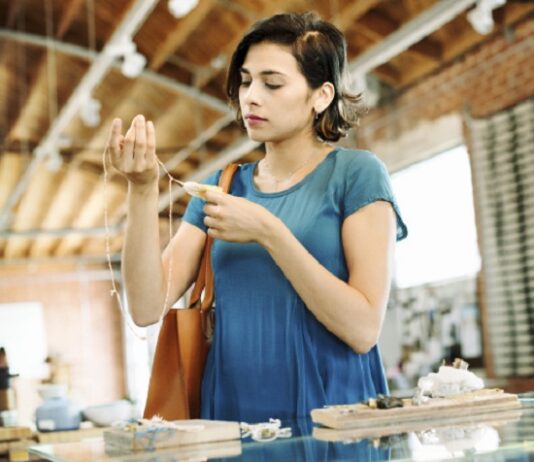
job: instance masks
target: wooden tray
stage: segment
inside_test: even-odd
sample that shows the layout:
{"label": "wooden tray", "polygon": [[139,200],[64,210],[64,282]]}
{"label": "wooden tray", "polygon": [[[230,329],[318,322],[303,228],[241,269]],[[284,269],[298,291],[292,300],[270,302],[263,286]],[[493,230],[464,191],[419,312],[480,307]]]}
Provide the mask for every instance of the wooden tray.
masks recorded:
{"label": "wooden tray", "polygon": [[401,424],[412,422],[426,422],[431,424],[449,419],[460,419],[464,417],[468,420],[478,414],[487,414],[499,411],[519,409],[520,405],[517,395],[505,393],[501,390],[495,389],[485,389],[446,398],[434,398],[421,405],[413,405],[410,399],[404,400],[404,407],[389,409],[372,409],[364,404],[343,405],[311,410],[312,422],[334,429],[354,429],[363,428],[368,431],[375,428],[382,429],[389,426],[397,427]]}
{"label": "wooden tray", "polygon": [[[199,420],[184,420],[174,422],[182,428],[164,427],[152,427],[149,425],[141,425],[132,430],[112,429],[104,431],[104,439],[106,447],[131,450],[136,451],[142,451],[204,443],[217,442],[240,439],[240,428],[238,422]],[[195,430],[194,427],[202,426],[202,430]],[[187,430],[188,426],[192,430]]]}
{"label": "wooden tray", "polygon": [[27,439],[32,437],[32,430],[28,427],[0,427],[0,442],[6,441],[10,441],[23,439]]}
{"label": "wooden tray", "polygon": [[437,429],[453,428],[466,429],[475,427],[486,426],[497,427],[518,421],[523,413],[519,408],[506,411],[471,415],[464,415],[431,421],[425,420],[418,422],[416,421],[404,422],[394,425],[387,425],[364,428],[335,429],[324,427],[314,427],[312,434],[313,437],[320,440],[332,442],[349,442],[358,441],[364,438],[369,438],[373,439],[411,432],[418,432]]}

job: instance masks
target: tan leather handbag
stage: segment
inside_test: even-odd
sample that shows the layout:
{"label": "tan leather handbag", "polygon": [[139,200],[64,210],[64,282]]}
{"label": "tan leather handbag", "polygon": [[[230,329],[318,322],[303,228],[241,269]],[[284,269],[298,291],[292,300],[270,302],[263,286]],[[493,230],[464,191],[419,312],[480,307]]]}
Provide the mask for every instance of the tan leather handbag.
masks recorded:
{"label": "tan leather handbag", "polygon": [[[170,309],[163,320],[155,351],[146,404],[144,411],[144,418],[151,418],[156,415],[168,420],[196,418],[200,417],[200,401],[202,378],[213,331],[213,303],[214,299],[213,274],[211,263],[211,249],[214,239],[207,236],[199,270],[188,309]],[[228,192],[234,174],[238,168],[238,164],[230,164],[222,172],[219,183],[224,192]]]}

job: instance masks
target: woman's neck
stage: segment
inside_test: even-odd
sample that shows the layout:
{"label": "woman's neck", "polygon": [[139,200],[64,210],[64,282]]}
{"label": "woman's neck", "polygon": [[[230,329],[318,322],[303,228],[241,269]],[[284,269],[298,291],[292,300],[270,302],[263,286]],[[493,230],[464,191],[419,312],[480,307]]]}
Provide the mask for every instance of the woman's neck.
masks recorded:
{"label": "woman's neck", "polygon": [[279,142],[268,142],[265,144],[266,154],[263,162],[268,166],[269,174],[276,178],[282,178],[302,167],[313,166],[320,162],[332,149],[331,145],[308,136],[309,137],[296,137]]}

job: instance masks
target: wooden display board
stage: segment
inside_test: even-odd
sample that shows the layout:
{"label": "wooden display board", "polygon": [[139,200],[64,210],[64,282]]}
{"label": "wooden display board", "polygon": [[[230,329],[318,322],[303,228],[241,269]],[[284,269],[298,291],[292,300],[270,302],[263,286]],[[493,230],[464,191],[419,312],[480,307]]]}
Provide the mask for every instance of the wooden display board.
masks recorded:
{"label": "wooden display board", "polygon": [[484,389],[446,398],[433,398],[424,404],[416,405],[409,399],[405,399],[403,407],[388,409],[373,409],[362,403],[358,404],[334,406],[321,409],[315,409],[311,411],[312,422],[329,428],[338,429],[364,429],[368,433],[376,429],[383,430],[393,426],[397,432],[399,425],[415,423],[435,423],[449,419],[456,420],[469,420],[478,415],[486,415],[500,411],[506,411],[521,408],[517,395],[505,393],[501,390],[493,389]]}
{"label": "wooden display board", "polygon": [[196,419],[170,422],[168,426],[157,424],[152,425],[148,424],[131,426],[130,428],[115,428],[104,431],[105,447],[138,451],[143,451],[204,443],[219,442],[240,439],[240,428],[238,422],[216,421]]}

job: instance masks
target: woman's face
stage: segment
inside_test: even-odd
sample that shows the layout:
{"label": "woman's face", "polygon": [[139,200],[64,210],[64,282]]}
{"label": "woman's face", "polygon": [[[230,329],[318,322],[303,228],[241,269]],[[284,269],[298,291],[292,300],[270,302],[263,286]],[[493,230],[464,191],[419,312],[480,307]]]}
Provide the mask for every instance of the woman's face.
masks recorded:
{"label": "woman's face", "polygon": [[250,46],[241,70],[241,85],[239,91],[240,108],[249,137],[255,141],[266,142],[277,142],[289,139],[307,132],[312,136],[313,106],[313,92],[308,85],[306,80],[300,71],[296,60],[288,47],[266,42]]}

